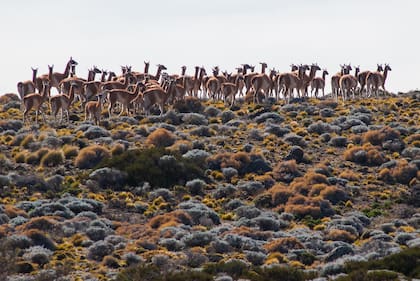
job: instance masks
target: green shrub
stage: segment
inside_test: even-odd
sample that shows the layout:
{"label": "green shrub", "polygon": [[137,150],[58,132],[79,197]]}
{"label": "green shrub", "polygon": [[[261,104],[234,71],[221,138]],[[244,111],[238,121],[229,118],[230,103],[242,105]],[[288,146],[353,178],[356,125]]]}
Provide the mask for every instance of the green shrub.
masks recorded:
{"label": "green shrub", "polygon": [[[409,277],[416,278],[420,278],[420,248],[409,248],[398,253],[390,255],[379,260],[375,260],[363,262],[350,262],[346,264],[346,272],[349,273],[354,272],[360,269],[367,271],[368,270],[377,270],[381,269],[385,270],[389,270],[401,273]],[[365,280],[396,280],[395,279],[362,279]],[[355,279],[347,279],[350,280],[357,280]]]}
{"label": "green shrub", "polygon": [[106,167],[115,168],[126,173],[127,175],[127,184],[130,186],[136,186],[143,182],[149,182],[154,187],[170,187],[178,184],[183,185],[188,180],[204,178],[204,173],[202,169],[190,159],[183,158],[179,153],[167,151],[163,148],[149,148],[141,150],[139,149],[125,151],[124,153],[105,160],[100,164],[100,167]]}

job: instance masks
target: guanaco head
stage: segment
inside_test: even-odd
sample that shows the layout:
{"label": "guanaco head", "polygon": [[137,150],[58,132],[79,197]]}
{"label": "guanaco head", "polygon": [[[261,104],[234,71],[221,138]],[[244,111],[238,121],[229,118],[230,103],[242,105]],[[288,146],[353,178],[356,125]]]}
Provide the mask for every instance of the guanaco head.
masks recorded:
{"label": "guanaco head", "polygon": [[299,67],[295,64],[291,64],[290,67],[291,67],[291,71],[295,71],[299,69]]}
{"label": "guanaco head", "polygon": [[377,64],[377,70],[378,72],[382,72],[383,71],[383,67],[382,64]]}
{"label": "guanaco head", "polygon": [[98,74],[101,73],[103,72],[101,70],[97,68],[98,67],[94,65],[92,71]]}
{"label": "guanaco head", "polygon": [[36,73],[38,70],[38,68],[35,68],[31,67],[31,70]]}
{"label": "guanaco head", "polygon": [[75,61],[71,56],[68,62],[69,65],[78,65],[78,63],[79,62]]}
{"label": "guanaco head", "polygon": [[157,65],[158,69],[162,70],[166,70],[168,69],[164,66],[165,65],[159,64]]}
{"label": "guanaco head", "polygon": [[321,68],[319,67],[317,63],[313,63],[311,66],[311,69],[316,70],[321,70]]}
{"label": "guanaco head", "polygon": [[267,67],[267,63],[263,62],[260,62],[261,66],[263,67]]}
{"label": "guanaco head", "polygon": [[276,72],[275,68],[271,68],[273,69],[270,69],[270,76],[275,76],[277,74],[277,70]]}
{"label": "guanaco head", "polygon": [[385,63],[385,67],[384,71],[387,70],[388,71],[392,71],[391,66],[390,68],[389,64]]}
{"label": "guanaco head", "polygon": [[323,69],[323,75],[329,75],[329,73],[328,73],[327,69]]}

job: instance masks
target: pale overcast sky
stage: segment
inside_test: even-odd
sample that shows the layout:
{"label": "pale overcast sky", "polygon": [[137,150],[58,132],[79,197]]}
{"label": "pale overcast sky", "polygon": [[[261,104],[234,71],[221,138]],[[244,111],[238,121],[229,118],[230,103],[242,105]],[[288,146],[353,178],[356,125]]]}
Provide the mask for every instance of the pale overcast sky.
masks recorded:
{"label": "pale overcast sky", "polygon": [[60,1],[56,0],[17,0],[1,2],[0,7],[0,33],[1,37],[0,68],[0,93],[15,92],[18,81],[31,79],[31,67],[38,67],[40,75],[48,72],[47,64],[54,64],[54,70],[62,72],[70,55],[79,62],[76,75],[86,77],[88,68],[93,65],[120,73],[120,65],[132,65],[133,70],[143,71],[143,60],[151,61],[150,72],[155,73],[157,63],[167,65],[169,73],[179,73],[182,65],[187,65],[187,73],[192,74],[194,65],[204,65],[209,73],[212,66],[219,65],[222,70],[234,71],[235,67],[242,63],[257,64],[261,61],[267,62],[269,68],[274,67],[281,71],[288,71],[290,63],[309,63],[316,62],[332,74],[339,70],[339,64],[348,63],[361,66],[361,70],[376,70],[376,63],[390,63],[392,69],[386,83],[389,90],[396,92],[420,88],[420,25],[419,21],[420,1],[416,0],[292,0],[202,0],[161,0],[129,0],[125,1],[89,0]]}

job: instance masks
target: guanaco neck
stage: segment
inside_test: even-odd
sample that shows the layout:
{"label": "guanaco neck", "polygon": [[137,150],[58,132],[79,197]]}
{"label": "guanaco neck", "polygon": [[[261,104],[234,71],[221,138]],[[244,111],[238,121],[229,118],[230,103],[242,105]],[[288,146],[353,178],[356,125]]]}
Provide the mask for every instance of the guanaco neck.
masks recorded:
{"label": "guanaco neck", "polygon": [[116,76],[116,74],[115,73],[111,71],[109,74],[107,82],[108,81],[112,81],[114,76],[115,78]]}
{"label": "guanaco neck", "polygon": [[356,67],[355,70],[355,77],[357,78],[359,75],[360,70],[359,67]]}
{"label": "guanaco neck", "polygon": [[327,73],[325,70],[322,75],[322,78],[325,82],[325,80]]}
{"label": "guanaco neck", "polygon": [[149,68],[150,63],[146,63],[145,61],[144,74],[148,74]]}
{"label": "guanaco neck", "polygon": [[388,68],[386,66],[383,73],[383,83],[385,83],[387,76],[388,72]]}
{"label": "guanaco neck", "polygon": [[43,102],[44,100],[45,102],[48,98],[50,94],[49,93],[50,88],[49,84],[43,83],[42,94],[41,94]]}
{"label": "guanaco neck", "polygon": [[317,70],[315,66],[311,66],[309,77],[309,80],[312,80],[315,76]]}
{"label": "guanaco neck", "polygon": [[267,65],[264,63],[262,63],[261,66],[261,74],[265,74],[265,72]]}
{"label": "guanaco neck", "polygon": [[71,103],[73,101],[74,97],[75,85],[72,84],[70,87],[69,92],[68,99],[69,97],[69,103]]}
{"label": "guanaco neck", "polygon": [[66,78],[69,76],[69,75],[71,67],[71,61],[68,61],[66,65],[65,70],[63,74],[65,79]]}
{"label": "guanaco neck", "polygon": [[197,65],[195,68],[194,80],[197,80],[198,78],[199,73],[200,69]]}
{"label": "guanaco neck", "polygon": [[184,65],[181,69],[181,76],[185,76],[186,71],[186,67]]}
{"label": "guanaco neck", "polygon": [[33,74],[32,77],[32,81],[34,84],[35,85],[36,85],[37,71],[39,69],[36,68],[34,69],[32,69]]}
{"label": "guanaco neck", "polygon": [[105,72],[102,72],[101,78],[101,82],[105,82],[106,77],[107,73],[108,72],[103,71]]}
{"label": "guanaco neck", "polygon": [[89,69],[88,71],[88,75],[87,82],[93,81],[95,77],[96,74],[93,70]]}
{"label": "guanaco neck", "polygon": [[48,66],[49,70],[49,72],[48,77],[49,81],[53,81],[53,66]]}

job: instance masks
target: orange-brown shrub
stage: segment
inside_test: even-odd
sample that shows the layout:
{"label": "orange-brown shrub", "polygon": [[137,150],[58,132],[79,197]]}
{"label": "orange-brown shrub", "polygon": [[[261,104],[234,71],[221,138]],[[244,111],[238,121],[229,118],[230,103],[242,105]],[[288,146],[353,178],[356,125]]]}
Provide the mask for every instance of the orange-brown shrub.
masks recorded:
{"label": "orange-brown shrub", "polygon": [[415,164],[411,164],[406,161],[408,160],[403,159],[398,161],[396,166],[395,167],[391,169],[391,174],[394,180],[399,183],[404,184],[408,184],[414,177],[415,179],[418,170]]}
{"label": "orange-brown shrub", "polygon": [[125,150],[125,146],[123,144],[119,143],[118,143],[113,146],[112,145],[111,152],[112,156],[121,155]]}
{"label": "orange-brown shrub", "polygon": [[327,188],[328,185],[321,183],[323,184],[314,184],[311,188],[309,193],[308,194],[309,197],[314,197],[319,196],[322,191]]}
{"label": "orange-brown shrub", "polygon": [[181,223],[187,225],[192,225],[192,219],[190,215],[185,212],[181,210],[177,210],[164,214],[158,215],[152,218],[149,222],[150,227],[154,228],[155,229],[162,227],[173,226],[179,225]]}
{"label": "orange-brown shrub", "polygon": [[159,128],[155,130],[147,137],[146,142],[147,145],[153,145],[157,147],[167,147],[172,145],[175,143],[176,137],[173,133],[164,128]]}
{"label": "orange-brown shrub", "polygon": [[270,253],[275,252],[286,253],[290,250],[303,249],[304,247],[303,245],[297,238],[293,237],[282,237],[284,238],[279,238],[270,242],[267,243],[263,246],[266,251]]}
{"label": "orange-brown shrub", "polygon": [[285,204],[288,200],[294,193],[292,189],[281,184],[276,184],[267,191],[271,194],[272,204],[274,206],[276,206],[280,204]]}
{"label": "orange-brown shrub", "polygon": [[294,214],[297,218],[302,218],[306,216],[310,216],[316,219],[321,218],[326,216],[330,216],[334,214],[334,211],[329,201],[324,199],[320,197],[305,197],[301,195],[295,195],[289,199],[283,211]]}
{"label": "orange-brown shrub", "polygon": [[75,166],[81,169],[89,169],[94,167],[100,163],[103,160],[110,157],[110,152],[105,147],[98,145],[93,145],[86,147],[81,150],[80,151],[78,155],[75,159]]}
{"label": "orange-brown shrub", "polygon": [[298,166],[296,162],[296,160],[292,159],[294,160],[282,161],[277,163],[273,169],[273,176],[275,180],[286,182],[288,183],[292,181],[295,177],[300,175],[299,171],[298,170]]}
{"label": "orange-brown shrub", "polygon": [[378,174],[378,179],[382,180],[383,181],[391,183],[394,180],[392,174],[391,175],[391,170],[388,168],[384,168],[380,170]]}
{"label": "orange-brown shrub", "polygon": [[255,154],[251,154],[244,152],[240,152],[234,153],[228,152],[219,153],[214,155],[207,158],[207,163],[209,168],[213,170],[219,170],[223,168],[231,167],[236,169],[241,175],[245,172],[247,167],[251,162],[251,157]]}
{"label": "orange-brown shrub", "polygon": [[51,231],[55,229],[58,222],[63,219],[62,218],[57,216],[45,216],[41,217],[36,217],[23,224],[16,227],[17,231],[24,231],[32,229],[36,229],[44,231]]}
{"label": "orange-brown shrub", "polygon": [[306,183],[311,185],[316,184],[325,183],[323,184],[328,184],[328,181],[326,176],[322,174],[310,171],[304,175],[304,180]]}
{"label": "orange-brown shrub", "polygon": [[299,194],[306,196],[308,195],[311,189],[311,185],[307,184],[303,179],[304,178],[297,178],[299,179],[295,179],[290,185],[291,190],[292,189],[294,193]]}
{"label": "orange-brown shrub", "polygon": [[407,143],[408,144],[414,144],[414,142],[420,142],[420,135],[418,132],[417,134],[413,134],[405,138],[405,140]]}
{"label": "orange-brown shrub", "polygon": [[363,143],[367,143],[368,142],[372,144],[373,145],[381,145],[384,141],[389,140],[396,139],[400,138],[400,132],[388,126],[386,126],[378,130],[373,130],[365,132],[362,136]]}
{"label": "orange-brown shrub", "polygon": [[350,148],[345,151],[344,152],[343,156],[346,161],[349,161],[361,164],[364,164],[366,161],[366,152],[362,147],[358,146],[355,146]]}
{"label": "orange-brown shrub", "polygon": [[340,178],[346,179],[352,181],[359,181],[360,179],[360,178],[359,174],[356,173],[351,170],[345,169],[347,170],[342,171],[339,175]]}
{"label": "orange-brown shrub", "polygon": [[236,234],[242,236],[248,237],[253,239],[263,241],[267,241],[268,239],[272,238],[273,234],[271,232],[267,231],[263,231],[257,230],[254,228],[252,228],[244,226],[240,226],[240,227],[235,228],[230,231],[226,232],[226,234]]}
{"label": "orange-brown shrub", "polygon": [[336,204],[340,202],[345,201],[349,198],[347,193],[341,189],[336,187],[337,186],[328,186],[323,190],[321,191],[320,196],[325,199],[329,201],[333,204]]}
{"label": "orange-brown shrub", "polygon": [[378,166],[384,163],[388,160],[382,152],[378,151],[377,147],[373,146],[369,144],[370,145],[364,145],[363,147],[357,146],[355,146],[346,150],[343,155],[345,160],[364,165]]}
{"label": "orange-brown shrub", "polygon": [[75,157],[77,156],[79,152],[79,148],[78,146],[68,145],[67,144],[63,146],[63,152],[66,159],[70,159]]}
{"label": "orange-brown shrub", "polygon": [[328,240],[337,241],[341,241],[349,243],[353,243],[357,238],[357,237],[347,231],[338,229],[331,229],[326,236],[327,241]]}
{"label": "orange-brown shrub", "polygon": [[30,229],[21,233],[31,239],[34,243],[35,245],[39,245],[43,246],[48,249],[53,250],[56,248],[54,241],[51,239],[49,235],[38,229]]}
{"label": "orange-brown shrub", "polygon": [[59,165],[63,163],[65,158],[63,152],[60,150],[50,150],[41,158],[40,162],[41,166],[46,167],[54,167]]}
{"label": "orange-brown shrub", "polygon": [[378,151],[376,148],[372,148],[367,151],[367,164],[373,166],[378,166],[386,162],[387,160],[382,152]]}
{"label": "orange-brown shrub", "polygon": [[25,211],[18,208],[12,205],[4,205],[4,211],[5,213],[9,218],[13,218],[18,216],[27,217],[28,217]]}

